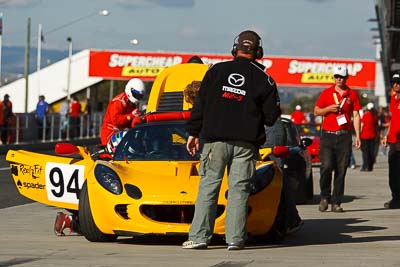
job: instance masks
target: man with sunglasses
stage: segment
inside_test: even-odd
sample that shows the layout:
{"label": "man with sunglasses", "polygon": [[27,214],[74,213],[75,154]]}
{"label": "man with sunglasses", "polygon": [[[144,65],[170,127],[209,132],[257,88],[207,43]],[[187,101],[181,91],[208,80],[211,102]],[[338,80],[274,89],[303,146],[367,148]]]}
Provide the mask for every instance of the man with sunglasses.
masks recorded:
{"label": "man with sunglasses", "polygon": [[124,92],[114,97],[108,104],[102,127],[100,136],[101,144],[105,146],[112,135],[117,132],[127,128],[132,128],[134,124],[140,121],[140,116],[141,114],[138,107],[139,101],[143,98],[145,91],[145,87],[143,81],[137,78],[133,78],[126,84]]}
{"label": "man with sunglasses", "polygon": [[[348,74],[346,67],[343,65],[337,65],[334,69],[334,85],[324,90],[319,97],[314,108],[314,115],[323,117],[321,138],[320,141],[320,150],[319,155],[321,160],[320,173],[320,182],[321,198],[319,206],[319,211],[323,212],[327,210],[330,202],[332,212],[343,212],[341,204],[344,193],[345,177],[350,156],[352,149],[352,131],[354,126],[355,136],[355,148],[360,149],[360,118],[359,111],[361,107],[358,94],[346,85]],[[333,187],[331,191],[332,183],[332,175],[334,172]]]}
{"label": "man with sunglasses", "polygon": [[389,185],[392,195],[392,199],[384,204],[384,208],[395,209],[400,209],[400,74],[397,73],[392,76],[392,85],[390,103],[389,110],[391,114],[391,120],[388,129],[388,135],[382,138],[381,143],[384,147],[389,145],[388,161],[389,167]]}

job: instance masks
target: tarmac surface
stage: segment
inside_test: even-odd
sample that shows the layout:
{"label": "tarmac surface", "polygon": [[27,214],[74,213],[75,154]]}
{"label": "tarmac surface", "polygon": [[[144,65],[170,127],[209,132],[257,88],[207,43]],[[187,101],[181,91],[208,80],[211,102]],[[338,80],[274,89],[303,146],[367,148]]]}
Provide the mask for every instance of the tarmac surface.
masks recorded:
{"label": "tarmac surface", "polygon": [[[322,213],[318,211],[319,175],[319,167],[314,168],[315,197],[313,203],[297,206],[305,223],[303,228],[295,234],[290,236],[280,245],[258,245],[252,244],[240,251],[229,251],[221,244],[212,245],[206,250],[181,250],[182,239],[164,238],[120,238],[114,243],[91,243],[82,236],[74,236],[56,237],[53,232],[54,219],[58,209],[37,203],[32,203],[0,209],[0,266],[175,266],[209,266],[228,267],[251,266],[370,266],[400,266],[400,210],[383,209],[383,205],[389,198],[387,157],[379,156],[373,172],[360,172],[359,166],[355,169],[348,169],[343,207],[345,213],[334,213],[329,211]],[[357,165],[361,162],[360,151],[355,151]],[[11,179],[11,177],[0,177],[0,179]]]}

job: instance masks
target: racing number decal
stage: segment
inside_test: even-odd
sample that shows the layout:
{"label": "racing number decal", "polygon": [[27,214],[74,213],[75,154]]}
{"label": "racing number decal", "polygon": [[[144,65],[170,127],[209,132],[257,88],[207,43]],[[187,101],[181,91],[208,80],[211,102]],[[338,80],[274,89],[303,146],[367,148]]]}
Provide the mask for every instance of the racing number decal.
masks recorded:
{"label": "racing number decal", "polygon": [[[50,170],[49,177],[51,185],[57,188],[59,188],[59,191],[52,189],[51,191],[54,196],[58,198],[62,197],[64,194],[64,179],[63,174],[60,168],[59,167],[55,167]],[[78,176],[79,170],[77,169],[76,168],[70,178],[66,188],[66,192],[73,193],[75,193],[77,198],[79,199],[79,191]]]}
{"label": "racing number decal", "polygon": [[78,204],[79,200],[79,194],[83,184],[84,180],[84,166],[78,165],[74,165],[55,163],[50,162],[46,164],[45,173],[47,195],[48,199],[53,201],[60,202]]}

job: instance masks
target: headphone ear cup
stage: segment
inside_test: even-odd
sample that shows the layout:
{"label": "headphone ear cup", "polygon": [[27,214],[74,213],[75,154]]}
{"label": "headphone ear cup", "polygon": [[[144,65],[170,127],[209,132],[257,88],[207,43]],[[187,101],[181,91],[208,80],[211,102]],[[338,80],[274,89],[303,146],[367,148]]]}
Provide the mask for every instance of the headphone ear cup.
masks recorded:
{"label": "headphone ear cup", "polygon": [[257,48],[256,55],[256,59],[261,59],[263,56],[263,50],[262,46],[260,46]]}
{"label": "headphone ear cup", "polygon": [[235,43],[232,48],[231,53],[235,58],[237,54],[237,46]]}

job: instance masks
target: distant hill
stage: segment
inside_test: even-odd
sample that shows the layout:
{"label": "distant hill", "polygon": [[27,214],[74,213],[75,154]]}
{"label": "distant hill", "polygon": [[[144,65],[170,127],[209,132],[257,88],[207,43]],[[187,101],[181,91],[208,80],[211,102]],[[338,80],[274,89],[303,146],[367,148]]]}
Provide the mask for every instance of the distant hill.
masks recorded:
{"label": "distant hill", "polygon": [[[2,80],[6,83],[11,81],[19,77],[24,75],[25,70],[25,47],[9,46],[2,46],[2,63],[1,68]],[[41,69],[60,60],[64,58],[68,57],[68,50],[56,50],[42,49],[41,54]],[[37,68],[37,48],[35,47],[30,49],[30,73],[35,72]],[[74,51],[75,54],[78,51]]]}

